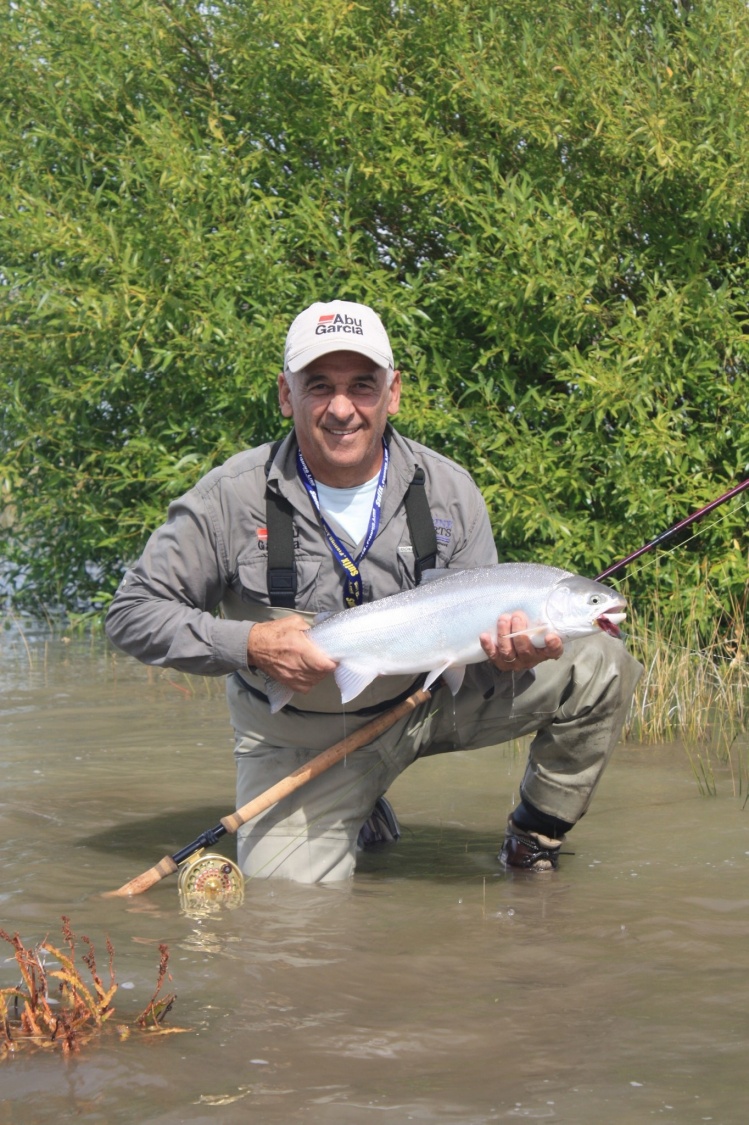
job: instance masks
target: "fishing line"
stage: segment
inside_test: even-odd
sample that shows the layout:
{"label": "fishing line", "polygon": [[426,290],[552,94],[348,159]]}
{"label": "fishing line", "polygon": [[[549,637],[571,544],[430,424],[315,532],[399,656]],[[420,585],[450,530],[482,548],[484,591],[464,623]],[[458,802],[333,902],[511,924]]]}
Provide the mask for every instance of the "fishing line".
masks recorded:
{"label": "fishing line", "polygon": [[[693,533],[686,538],[666,549],[661,550],[654,556],[657,561],[668,557],[677,550],[693,541],[703,532],[717,527],[719,523],[727,520],[729,515],[738,515],[743,508],[749,508],[749,500],[743,500],[732,513],[729,509],[714,519],[712,523],[697,526]],[[642,563],[634,569],[626,566],[627,573],[617,580],[623,581],[627,578],[642,572],[646,565]]]}
{"label": "fishing line", "polygon": [[[729,515],[735,517],[744,509],[749,508],[749,500],[743,499],[735,509],[727,510],[715,517],[711,523],[697,525],[692,533],[686,538],[668,548],[662,549],[655,554],[655,560],[659,561],[667,558],[675,551],[695,540],[702,532],[713,529],[723,522],[728,519]],[[647,563],[643,562],[634,569],[624,559],[623,562],[610,569],[610,573],[614,581],[626,581],[630,578],[639,574],[645,569]],[[507,639],[519,636],[529,636],[550,630],[548,625],[539,625],[506,634]],[[657,538],[634,555],[643,554],[650,548],[654,548],[660,537]],[[685,527],[689,525],[690,520],[696,523],[699,518],[699,512],[683,521]],[[678,530],[680,525],[676,524],[662,535],[667,536],[673,534]],[[614,572],[620,568],[628,573],[622,574],[619,579],[613,578]],[[595,581],[601,581],[603,577],[609,577],[605,570]],[[647,636],[649,630],[643,630]],[[690,649],[682,649],[688,653]]]}
{"label": "fishing line", "polygon": [[719,506],[749,488],[749,477],[701,508],[680,520],[635,551],[616,563],[608,567],[597,575],[596,579],[600,581],[623,569],[637,558],[662,544],[668,539],[700,519]]}
{"label": "fishing line", "polygon": [[[743,499],[734,510],[728,509],[714,518],[711,523],[697,525],[692,533],[686,538],[666,549],[660,550],[655,556],[656,561],[666,559],[679,548],[685,546],[695,540],[701,532],[713,529],[730,517],[740,515],[741,510],[749,508],[749,499]],[[696,656],[701,657],[709,652],[710,660],[730,663],[735,658],[726,653],[706,650],[702,651],[679,643],[675,638],[672,631],[668,639],[667,646],[669,650],[679,653],[683,656]],[[637,632],[640,638],[645,638],[651,641],[662,639],[656,629],[646,627],[640,621]],[[643,562],[632,570],[627,566],[628,573],[621,576],[621,581],[641,573],[646,567],[647,563]],[[648,674],[652,669],[652,664]]]}

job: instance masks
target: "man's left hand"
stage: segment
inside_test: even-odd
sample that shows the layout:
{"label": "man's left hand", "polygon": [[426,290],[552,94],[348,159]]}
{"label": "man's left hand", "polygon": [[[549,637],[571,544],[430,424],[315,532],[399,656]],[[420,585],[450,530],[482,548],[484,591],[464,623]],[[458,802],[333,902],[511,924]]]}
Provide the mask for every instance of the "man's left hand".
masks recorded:
{"label": "man's left hand", "polygon": [[522,631],[528,629],[528,620],[525,612],[517,611],[498,617],[496,638],[488,632],[480,635],[481,645],[488,658],[500,671],[507,672],[526,671],[547,660],[560,658],[563,651],[563,642],[557,634],[552,632],[547,633],[544,638],[544,647],[538,648],[533,644],[530,636]]}

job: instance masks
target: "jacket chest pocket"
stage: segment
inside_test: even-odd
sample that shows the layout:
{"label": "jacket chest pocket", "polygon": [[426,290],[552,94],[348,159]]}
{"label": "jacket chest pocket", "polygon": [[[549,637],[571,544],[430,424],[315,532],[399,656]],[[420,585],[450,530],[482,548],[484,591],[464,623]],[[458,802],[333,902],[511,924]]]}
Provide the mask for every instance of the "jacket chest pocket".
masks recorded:
{"label": "jacket chest pocket", "polygon": [[[237,564],[236,580],[231,584],[233,589],[243,602],[251,602],[269,605],[267,556],[263,555],[259,557],[240,559]],[[299,609],[315,609],[316,596],[321,564],[319,558],[295,556],[295,567],[297,586],[296,602]]]}

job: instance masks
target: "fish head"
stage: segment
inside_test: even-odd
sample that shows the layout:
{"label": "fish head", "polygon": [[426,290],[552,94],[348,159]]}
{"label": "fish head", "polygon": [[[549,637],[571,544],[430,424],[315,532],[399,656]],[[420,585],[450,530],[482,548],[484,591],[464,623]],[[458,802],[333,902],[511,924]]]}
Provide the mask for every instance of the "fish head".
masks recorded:
{"label": "fish head", "polygon": [[587,635],[599,629],[615,637],[621,637],[620,623],[626,619],[626,603],[621,594],[609,587],[581,576],[567,575],[557,581],[550,591],[546,605],[546,615],[549,625],[563,638]]}

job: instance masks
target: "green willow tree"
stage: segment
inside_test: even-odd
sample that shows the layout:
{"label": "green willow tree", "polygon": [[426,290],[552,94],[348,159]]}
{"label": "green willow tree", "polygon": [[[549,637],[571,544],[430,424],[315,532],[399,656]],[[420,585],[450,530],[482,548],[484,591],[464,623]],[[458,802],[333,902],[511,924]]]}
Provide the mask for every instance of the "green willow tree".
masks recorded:
{"label": "green willow tree", "polygon": [[[389,328],[407,385],[400,428],[469,466],[487,499],[502,559],[535,558],[593,575],[748,474],[749,452],[746,321],[749,170],[749,13],[741,0],[705,0],[701,3],[514,0],[366,0],[270,0],[25,0],[0,15],[0,387],[0,532],[6,577],[22,576],[25,601],[58,605],[103,604],[172,498],[233,451],[283,433],[274,391],[286,327],[294,314],[313,299],[339,297],[372,303]],[[656,580],[672,606],[697,599],[707,620],[742,596],[748,578],[745,506],[737,504],[666,563],[645,566],[628,580],[634,597],[648,598]]]}

